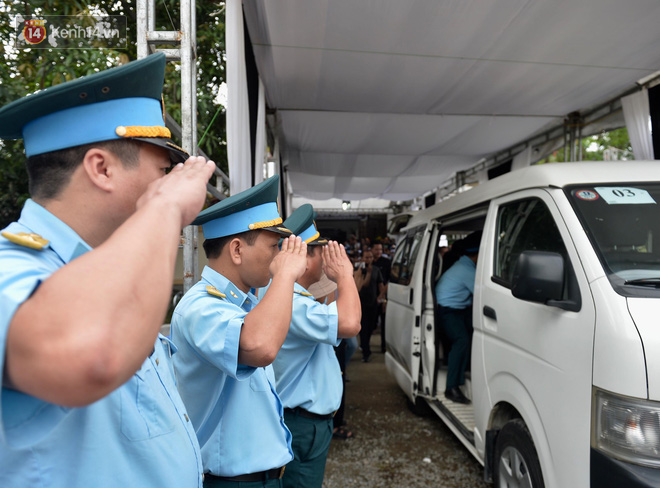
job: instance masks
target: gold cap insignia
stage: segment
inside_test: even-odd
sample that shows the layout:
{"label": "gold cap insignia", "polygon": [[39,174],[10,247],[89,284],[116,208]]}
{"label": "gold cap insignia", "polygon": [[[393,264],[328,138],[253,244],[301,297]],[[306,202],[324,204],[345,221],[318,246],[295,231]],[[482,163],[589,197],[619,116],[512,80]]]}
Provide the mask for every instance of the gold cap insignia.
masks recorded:
{"label": "gold cap insignia", "polygon": [[116,134],[121,137],[125,137],[164,138],[171,138],[171,133],[168,128],[160,126],[118,126],[115,130]]}

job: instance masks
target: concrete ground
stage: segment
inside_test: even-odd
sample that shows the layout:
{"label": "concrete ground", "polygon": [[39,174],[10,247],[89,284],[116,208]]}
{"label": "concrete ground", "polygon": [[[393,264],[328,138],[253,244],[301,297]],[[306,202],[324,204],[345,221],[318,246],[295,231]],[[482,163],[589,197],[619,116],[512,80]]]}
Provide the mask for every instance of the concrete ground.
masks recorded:
{"label": "concrete ground", "polygon": [[362,363],[360,349],[356,352],[347,370],[350,381],[347,385],[345,419],[355,438],[348,440],[333,439],[327,463],[323,488],[359,487],[363,488],[380,487],[488,488],[493,486],[483,482],[483,468],[453,435],[440,419],[432,415],[428,417],[417,417],[407,407],[407,399],[392,376],[387,372],[384,362],[384,355],[380,353],[380,336],[377,331],[372,337],[371,346],[373,352],[370,363]]}

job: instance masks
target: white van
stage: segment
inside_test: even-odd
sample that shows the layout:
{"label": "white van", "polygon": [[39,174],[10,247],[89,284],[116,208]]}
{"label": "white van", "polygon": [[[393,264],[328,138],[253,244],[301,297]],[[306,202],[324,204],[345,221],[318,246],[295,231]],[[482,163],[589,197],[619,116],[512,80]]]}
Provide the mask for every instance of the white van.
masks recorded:
{"label": "white van", "polygon": [[[485,479],[501,487],[565,488],[582,487],[660,487],[660,162],[569,163],[534,166],[509,173],[415,214],[404,230],[406,235],[393,259],[386,317],[387,367],[414,405],[432,408],[484,467]],[[469,379],[461,390],[473,403],[465,405],[444,398],[446,371],[441,325],[436,323],[434,288],[442,268],[438,245],[441,234],[463,236],[475,230],[483,231],[477,264],[473,308],[473,335]]]}

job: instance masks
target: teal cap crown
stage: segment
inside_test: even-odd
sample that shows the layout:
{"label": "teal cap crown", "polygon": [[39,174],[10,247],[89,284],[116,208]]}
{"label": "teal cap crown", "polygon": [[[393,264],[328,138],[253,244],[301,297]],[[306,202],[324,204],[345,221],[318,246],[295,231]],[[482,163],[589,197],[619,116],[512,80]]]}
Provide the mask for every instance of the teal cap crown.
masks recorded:
{"label": "teal cap crown", "polygon": [[279,190],[279,176],[275,175],[259,184],[240,193],[233,195],[206,209],[199,214],[192,224],[202,226],[205,239],[218,238],[237,234],[251,230],[265,230],[288,236],[292,232],[282,225],[282,219],[279,212],[278,196]]}
{"label": "teal cap crown", "polygon": [[165,54],[157,53],[127,64],[47,88],[22,98],[0,108],[0,139],[23,139],[26,155],[31,156],[92,143],[113,140],[134,139],[160,146],[168,150],[173,162],[183,161],[189,156],[184,150],[172,143],[170,130],[165,127],[162,100],[162,91],[165,68]]}
{"label": "teal cap crown", "polygon": [[290,230],[296,235],[301,237],[303,241],[310,245],[324,245],[328,243],[327,239],[321,237],[318,231],[314,220],[315,216],[315,213],[311,204],[304,204],[297,209],[284,221],[283,225]]}

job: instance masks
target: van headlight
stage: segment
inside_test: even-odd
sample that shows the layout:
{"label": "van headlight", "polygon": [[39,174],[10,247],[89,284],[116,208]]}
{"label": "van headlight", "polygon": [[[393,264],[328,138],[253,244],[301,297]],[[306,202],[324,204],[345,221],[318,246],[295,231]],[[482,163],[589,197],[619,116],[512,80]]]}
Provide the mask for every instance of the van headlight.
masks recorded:
{"label": "van headlight", "polygon": [[660,467],[660,402],[656,402],[617,395],[594,388],[594,407],[592,427],[592,446],[615,458],[640,465]]}

